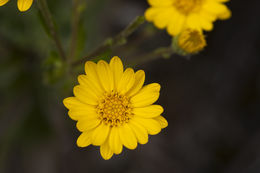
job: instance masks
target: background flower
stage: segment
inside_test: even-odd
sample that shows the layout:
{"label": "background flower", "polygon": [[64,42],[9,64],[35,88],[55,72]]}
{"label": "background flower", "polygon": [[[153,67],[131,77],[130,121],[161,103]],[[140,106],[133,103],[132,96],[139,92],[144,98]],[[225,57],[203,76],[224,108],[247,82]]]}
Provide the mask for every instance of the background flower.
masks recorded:
{"label": "background flower", "polygon": [[[27,11],[31,6],[33,2],[33,0],[17,0],[17,5],[18,9],[22,12]],[[2,6],[6,4],[9,0],[0,0],[0,6]]]}
{"label": "background flower", "polygon": [[162,0],[164,1],[158,0],[148,0],[151,7],[146,10],[145,15],[146,19],[154,23],[156,27],[162,29],[167,28],[168,34],[175,36],[185,29],[188,28],[200,30],[205,30],[209,31],[213,29],[213,23],[216,19],[220,19],[224,20],[230,18],[231,14],[230,10],[222,3],[229,1],[227,0]]}

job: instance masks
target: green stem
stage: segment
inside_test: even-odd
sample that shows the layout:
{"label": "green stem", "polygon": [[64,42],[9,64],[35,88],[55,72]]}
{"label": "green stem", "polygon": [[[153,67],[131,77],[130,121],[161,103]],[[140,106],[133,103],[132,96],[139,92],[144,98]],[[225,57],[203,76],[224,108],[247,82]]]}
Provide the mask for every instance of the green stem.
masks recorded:
{"label": "green stem", "polygon": [[167,47],[164,47],[158,48],[155,50],[151,52],[141,55],[137,57],[135,57],[136,60],[130,63],[129,66],[132,67],[137,66],[135,65],[140,65],[153,60],[161,58],[168,58],[175,53],[174,52],[174,51],[171,46]]}
{"label": "green stem", "polygon": [[114,49],[116,47],[126,44],[128,36],[129,36],[142,25],[145,21],[144,16],[139,16],[135,18],[126,28],[113,38],[110,38],[106,40],[99,46],[98,47],[83,58],[79,60],[72,63],[73,66],[78,65],[83,63],[88,60],[96,58],[96,56],[100,55],[101,54],[110,49]]}
{"label": "green stem", "polygon": [[68,61],[69,64],[72,58],[73,59],[75,56],[75,54],[77,46],[78,36],[78,32],[80,16],[80,9],[79,11],[80,0],[73,0],[73,8],[72,15],[73,15],[71,24],[72,32],[71,40],[70,45],[70,51],[68,59],[69,63]]}
{"label": "green stem", "polygon": [[63,60],[67,60],[66,55],[61,43],[60,39],[57,33],[57,31],[55,27],[54,21],[50,11],[47,3],[46,0],[38,0],[38,6],[41,13],[49,30],[51,36],[58,50],[58,52]]}

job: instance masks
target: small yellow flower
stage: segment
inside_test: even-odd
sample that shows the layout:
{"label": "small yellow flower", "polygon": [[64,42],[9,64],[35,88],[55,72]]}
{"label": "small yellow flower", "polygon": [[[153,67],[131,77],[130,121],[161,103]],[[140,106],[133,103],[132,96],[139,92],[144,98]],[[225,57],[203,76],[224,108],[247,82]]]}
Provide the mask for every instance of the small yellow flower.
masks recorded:
{"label": "small yellow flower", "polygon": [[203,50],[206,45],[206,41],[204,36],[202,32],[198,30],[190,29],[186,29],[174,38],[174,48],[176,52],[182,55],[195,54]]}
{"label": "small yellow flower", "polygon": [[162,29],[167,28],[168,33],[173,36],[175,36],[181,32],[184,28],[190,28],[200,30],[204,30],[209,31],[213,29],[213,23],[216,19],[220,19],[224,20],[230,18],[232,12],[222,3],[224,3],[230,0],[148,0],[151,7],[146,10],[145,15],[146,19],[154,23],[156,27]]}
{"label": "small yellow flower", "polygon": [[[27,11],[31,6],[33,2],[33,0],[18,0],[17,3],[18,9],[22,12]],[[0,6],[2,6],[6,4],[9,0],[0,0]]]}
{"label": "small yellow flower", "polygon": [[167,121],[161,116],[163,109],[160,105],[153,105],[159,97],[160,86],[158,83],[154,83],[144,86],[145,74],[143,70],[135,72],[132,68],[128,68],[124,71],[122,61],[117,57],[113,57],[109,64],[102,60],[96,64],[88,60],[85,65],[85,69],[86,75],[81,75],[78,77],[79,85],[75,86],[73,91],[75,96],[64,99],[63,104],[69,109],[68,113],[71,119],[78,121],[76,127],[82,132],[77,141],[77,145],[80,147],[86,147],[90,145],[100,146],[100,155],[106,160],[110,159],[113,154],[120,154],[124,146],[129,149],[134,149],[137,147],[137,143],[144,144],[148,143],[148,134],[153,135],[157,134],[168,125]]}

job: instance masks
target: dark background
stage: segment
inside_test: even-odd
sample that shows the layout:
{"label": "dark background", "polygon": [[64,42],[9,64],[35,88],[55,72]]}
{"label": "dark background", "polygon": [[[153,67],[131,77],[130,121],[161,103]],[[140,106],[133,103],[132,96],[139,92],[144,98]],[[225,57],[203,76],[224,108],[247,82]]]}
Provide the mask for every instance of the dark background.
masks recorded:
{"label": "dark background", "polygon": [[[164,116],[169,121],[169,126],[158,135],[149,137],[149,143],[145,145],[138,145],[137,149],[132,151],[125,149],[121,155],[113,156],[111,160],[105,161],[101,158],[98,147],[77,148],[76,140],[80,133],[75,129],[75,123],[67,115],[67,111],[62,104],[63,98],[72,95],[72,89],[76,81],[76,74],[83,70],[83,65],[79,66],[80,70],[68,77],[62,77],[62,70],[60,62],[55,55],[55,47],[44,31],[39,20],[36,1],[30,10],[25,13],[19,13],[14,0],[0,8],[0,173],[40,173],[101,172],[154,173],[158,172],[173,173],[260,173],[260,39],[260,1],[256,0],[247,1],[233,0],[227,4],[233,12],[232,18],[226,21],[216,21],[212,32],[206,33],[208,45],[204,51],[189,59],[175,55],[168,59],[158,59],[138,66],[134,69],[144,69],[146,73],[146,83],[157,82],[162,86],[159,102],[165,109]],[[132,0],[88,0],[85,12],[82,15],[80,36],[81,44],[76,58],[80,58],[99,44],[106,38],[114,35],[121,31],[136,15],[142,15],[148,6],[145,0]],[[152,25],[147,24],[130,37],[128,44],[109,53],[111,55],[119,55],[124,61],[128,62],[137,55],[149,52],[158,47],[170,45],[171,37],[164,31],[155,30]],[[58,0],[54,2],[48,1],[61,35],[65,48],[69,46],[71,10],[71,1]],[[151,30],[151,34],[147,32],[147,28]]]}

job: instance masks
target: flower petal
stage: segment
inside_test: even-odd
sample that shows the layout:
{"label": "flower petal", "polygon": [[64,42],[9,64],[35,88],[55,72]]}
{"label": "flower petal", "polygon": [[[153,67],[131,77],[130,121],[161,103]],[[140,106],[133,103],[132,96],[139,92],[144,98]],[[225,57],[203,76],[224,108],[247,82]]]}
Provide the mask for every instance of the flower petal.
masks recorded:
{"label": "flower petal", "polygon": [[120,139],[119,133],[119,129],[118,127],[115,127],[111,128],[111,130],[109,138],[109,145],[112,151],[116,154],[120,154],[122,152],[123,146],[122,148],[122,143]]}
{"label": "flower petal", "polygon": [[136,95],[131,98],[131,102],[133,105],[133,107],[141,107],[149,105],[154,103],[159,97],[160,85],[157,83],[154,83],[147,85],[140,90]]}
{"label": "flower petal", "polygon": [[67,97],[69,98],[65,98],[63,101],[63,105],[64,104],[66,108],[70,109],[75,108],[79,108],[84,107],[87,105],[85,104],[80,101],[75,97]]}
{"label": "flower petal", "polygon": [[100,124],[100,120],[96,118],[97,119],[90,119],[92,120],[86,119],[80,119],[77,123],[76,125],[78,130],[82,132],[88,131],[96,127]]}
{"label": "flower petal", "polygon": [[148,0],[148,3],[152,6],[168,6],[173,4],[173,1],[171,0]]}
{"label": "flower petal", "polygon": [[90,89],[85,87],[81,85],[78,85],[74,87],[73,92],[74,94],[77,98],[78,99],[82,102],[86,104],[95,105],[99,104],[98,103],[98,99],[99,99]]}
{"label": "flower petal", "polygon": [[92,80],[86,75],[80,75],[79,74],[78,79],[79,84],[86,88],[88,88],[98,97],[100,97],[102,95],[103,91],[100,86],[97,82],[96,80]]}
{"label": "flower petal", "polygon": [[0,6],[2,6],[6,4],[9,0],[0,0]]}
{"label": "flower petal", "polygon": [[113,156],[113,153],[109,146],[108,141],[107,139],[107,141],[103,143],[100,147],[100,153],[103,158],[103,159],[108,160]]}
{"label": "flower petal", "polygon": [[131,121],[130,120],[129,125],[133,131],[137,139],[140,144],[146,144],[148,141],[148,134],[146,129],[142,126],[136,122],[135,121]]}
{"label": "flower petal", "polygon": [[168,123],[166,119],[162,116],[157,116],[159,117],[153,118],[157,121],[157,123],[158,121],[161,126],[161,128],[166,128],[168,125]]}
{"label": "flower petal", "polygon": [[126,122],[124,125],[123,123],[123,125],[118,128],[120,128],[119,131],[121,141],[124,146],[129,149],[135,149],[137,146],[137,141],[136,137],[133,132],[132,130]]}
{"label": "flower petal", "polygon": [[127,68],[123,74],[121,79],[118,85],[118,92],[121,92],[119,93],[124,94],[131,89],[134,84],[135,80],[135,76],[134,71],[132,68]]}
{"label": "flower petal", "polygon": [[73,109],[69,110],[68,115],[69,115],[71,119],[75,120],[86,119],[92,120],[93,119],[98,118],[98,115],[93,107],[90,107],[90,104],[89,107],[87,105],[85,108],[79,109]]}
{"label": "flower petal", "polygon": [[109,134],[110,128],[109,126],[103,123],[101,123],[98,127],[93,130],[92,139],[92,144],[98,146],[102,145],[105,141],[107,138]]}
{"label": "flower petal", "polygon": [[134,82],[133,86],[126,94],[130,97],[136,94],[142,87],[144,83],[145,79],[145,72],[142,70],[138,70],[135,74],[135,84]]}
{"label": "flower petal", "polygon": [[118,86],[118,84],[120,81],[123,74],[123,66],[122,62],[119,57],[116,56],[114,57],[110,60],[110,65],[109,63],[112,72],[113,74],[114,80],[114,84],[116,90]]}
{"label": "flower petal", "polygon": [[33,2],[33,0],[18,0],[17,3],[18,9],[22,12],[27,11],[31,6]]}
{"label": "flower petal", "polygon": [[132,120],[141,125],[147,130],[148,134],[153,135],[154,135],[158,134],[161,130],[161,125],[156,120],[152,119],[142,118],[138,117],[134,117],[133,119],[132,117]]}
{"label": "flower petal", "polygon": [[91,132],[84,132],[78,137],[77,142],[77,146],[80,147],[86,147],[90,145],[91,143]]}
{"label": "flower petal", "polygon": [[162,106],[158,105],[152,105],[148,106],[139,108],[134,108],[133,111],[134,115],[144,118],[153,118],[159,116],[163,111],[163,110]]}
{"label": "flower petal", "polygon": [[91,61],[87,61],[85,64],[85,72],[88,79],[92,84],[98,91],[102,92],[105,90],[102,87],[102,86],[97,73],[97,64],[95,64],[95,63]]}
{"label": "flower petal", "polygon": [[108,63],[102,60],[100,60],[97,65],[97,71],[100,81],[102,85],[105,90],[106,91],[111,92],[114,88],[114,83],[113,76],[110,66],[107,64]]}
{"label": "flower petal", "polygon": [[168,28],[167,26],[167,31],[170,35],[175,36],[179,34],[183,29],[185,25],[186,21],[186,19],[183,15],[176,11],[175,12],[174,10],[173,15],[171,20],[173,21],[169,22]]}

